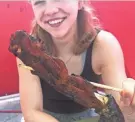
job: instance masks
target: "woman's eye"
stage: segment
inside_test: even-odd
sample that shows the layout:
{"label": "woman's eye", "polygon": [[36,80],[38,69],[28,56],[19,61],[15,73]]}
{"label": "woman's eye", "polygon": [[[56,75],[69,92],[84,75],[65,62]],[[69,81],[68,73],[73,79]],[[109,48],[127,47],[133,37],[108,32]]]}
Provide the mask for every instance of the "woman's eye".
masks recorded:
{"label": "woman's eye", "polygon": [[45,0],[38,0],[33,4],[36,5],[43,3],[47,3],[46,2]]}

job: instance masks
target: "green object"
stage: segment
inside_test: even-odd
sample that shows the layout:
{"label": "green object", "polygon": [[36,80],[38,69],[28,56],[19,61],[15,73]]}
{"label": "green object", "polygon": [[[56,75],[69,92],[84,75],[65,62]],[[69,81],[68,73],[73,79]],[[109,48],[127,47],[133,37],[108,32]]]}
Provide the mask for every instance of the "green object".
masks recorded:
{"label": "green object", "polygon": [[99,118],[100,117],[95,116],[97,117],[93,117],[86,119],[79,121],[81,120],[78,121],[74,121],[77,122],[98,122]]}

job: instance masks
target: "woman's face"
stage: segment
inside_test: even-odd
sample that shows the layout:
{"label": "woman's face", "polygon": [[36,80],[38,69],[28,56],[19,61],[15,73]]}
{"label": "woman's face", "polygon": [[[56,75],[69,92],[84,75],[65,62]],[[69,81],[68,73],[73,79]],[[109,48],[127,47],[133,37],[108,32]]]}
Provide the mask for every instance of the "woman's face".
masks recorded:
{"label": "woman's face", "polygon": [[79,5],[80,7],[78,0],[31,0],[32,4],[32,6],[37,23],[45,30],[53,36],[53,37],[58,38],[64,37],[68,32],[70,32],[71,27],[75,27],[76,23],[76,21],[78,13]]}

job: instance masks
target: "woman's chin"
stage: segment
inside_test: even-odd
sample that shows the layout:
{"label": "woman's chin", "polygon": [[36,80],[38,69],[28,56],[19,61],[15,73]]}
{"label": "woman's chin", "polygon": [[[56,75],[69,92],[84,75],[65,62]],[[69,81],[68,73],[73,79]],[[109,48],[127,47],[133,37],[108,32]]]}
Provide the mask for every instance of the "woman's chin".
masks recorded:
{"label": "woman's chin", "polygon": [[59,33],[52,34],[53,38],[58,39],[64,39],[66,37],[66,33],[59,32]]}

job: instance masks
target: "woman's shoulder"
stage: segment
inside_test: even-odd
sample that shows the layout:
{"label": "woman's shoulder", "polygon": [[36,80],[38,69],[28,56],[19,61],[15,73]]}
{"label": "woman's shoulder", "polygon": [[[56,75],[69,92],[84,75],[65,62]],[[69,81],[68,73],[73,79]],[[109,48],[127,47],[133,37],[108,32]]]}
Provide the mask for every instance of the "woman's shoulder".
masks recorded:
{"label": "woman's shoulder", "polygon": [[98,34],[95,40],[93,47],[93,58],[95,63],[94,64],[95,67],[99,67],[95,69],[99,69],[100,71],[101,67],[102,66],[108,64],[109,64],[113,63],[111,62],[115,60],[115,62],[118,58],[118,57],[122,59],[123,58],[123,54],[121,46],[119,42],[115,36],[110,32],[102,30],[98,33]]}
{"label": "woman's shoulder", "polygon": [[118,47],[116,46],[120,47],[120,44],[116,36],[112,33],[108,31],[102,30],[101,29],[97,36],[95,40],[95,43],[96,47],[101,48],[108,48],[113,49]]}

